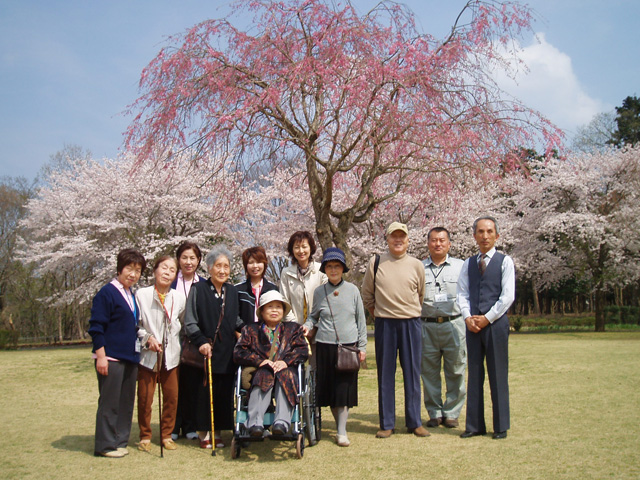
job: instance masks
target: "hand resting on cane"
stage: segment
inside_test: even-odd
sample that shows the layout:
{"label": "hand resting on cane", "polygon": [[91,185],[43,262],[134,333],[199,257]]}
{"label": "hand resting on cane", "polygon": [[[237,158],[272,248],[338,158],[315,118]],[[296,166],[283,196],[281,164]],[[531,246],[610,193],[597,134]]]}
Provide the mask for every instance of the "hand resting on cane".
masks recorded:
{"label": "hand resting on cane", "polygon": [[209,343],[205,343],[199,347],[199,352],[206,358],[211,358],[212,354],[212,349],[210,344]]}
{"label": "hand resting on cane", "polygon": [[163,351],[160,343],[154,336],[150,336],[147,342],[147,348],[152,351],[157,352],[159,353]]}

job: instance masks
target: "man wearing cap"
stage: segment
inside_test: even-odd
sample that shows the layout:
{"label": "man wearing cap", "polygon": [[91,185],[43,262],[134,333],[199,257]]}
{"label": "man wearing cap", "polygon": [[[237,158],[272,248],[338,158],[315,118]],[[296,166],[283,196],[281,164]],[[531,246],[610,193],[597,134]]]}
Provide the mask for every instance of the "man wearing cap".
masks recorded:
{"label": "man wearing cap", "polygon": [[396,359],[399,354],[403,374],[405,398],[405,420],[408,432],[420,437],[428,436],[429,432],[422,426],[421,415],[420,369],[421,357],[421,309],[425,288],[425,273],[423,264],[417,259],[406,254],[409,242],[407,225],[394,221],[388,228],[386,234],[388,252],[380,255],[378,262],[375,255],[371,260],[366,270],[362,288],[363,305],[375,319],[375,341],[378,384],[378,394],[380,429],[375,436],[379,438],[388,438],[394,433],[395,423],[395,383]]}
{"label": "man wearing cap", "polygon": [[497,222],[493,217],[485,216],[475,220],[473,226],[473,235],[481,253],[473,256],[464,262],[459,278],[457,290],[457,302],[467,327],[466,337],[468,356],[468,370],[466,424],[465,432],[461,434],[462,439],[486,434],[483,387],[485,374],[484,363],[486,359],[493,411],[493,439],[505,439],[510,425],[508,378],[508,348],[509,322],[506,314],[515,297],[515,272],[513,260],[495,249],[495,244],[500,235]]}
{"label": "man wearing cap", "polygon": [[[466,355],[465,324],[456,302],[457,281],[464,261],[448,256],[451,244],[449,231],[443,227],[434,227],[428,233],[427,238],[428,242],[429,258],[423,261],[426,281],[425,295],[422,307],[422,377],[424,393],[424,403],[430,418],[426,427],[437,427],[442,424],[446,427],[453,428],[459,426],[458,417],[466,399],[465,380]],[[443,405],[442,393],[441,366],[443,364],[446,387],[446,399]]]}

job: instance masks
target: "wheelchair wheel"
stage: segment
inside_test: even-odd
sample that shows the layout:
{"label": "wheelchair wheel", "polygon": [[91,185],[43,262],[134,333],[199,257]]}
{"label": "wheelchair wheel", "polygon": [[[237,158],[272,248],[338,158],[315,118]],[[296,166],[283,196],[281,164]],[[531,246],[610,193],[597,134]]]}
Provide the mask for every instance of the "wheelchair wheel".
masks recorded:
{"label": "wheelchair wheel", "polygon": [[307,394],[304,399],[305,405],[304,411],[305,423],[305,429],[309,443],[309,446],[313,446],[317,444],[321,437],[321,408],[316,406],[316,379],[315,381],[316,372],[308,365],[306,368],[306,375],[308,388]]}
{"label": "wheelchair wheel", "polygon": [[298,436],[296,444],[296,453],[298,458],[300,459],[303,457],[304,453],[304,447],[305,449],[304,442],[304,433],[299,433]]}
{"label": "wheelchair wheel", "polygon": [[241,449],[241,445],[238,439],[237,440],[235,436],[232,438],[231,445],[231,458],[234,459],[238,458],[240,455]]}

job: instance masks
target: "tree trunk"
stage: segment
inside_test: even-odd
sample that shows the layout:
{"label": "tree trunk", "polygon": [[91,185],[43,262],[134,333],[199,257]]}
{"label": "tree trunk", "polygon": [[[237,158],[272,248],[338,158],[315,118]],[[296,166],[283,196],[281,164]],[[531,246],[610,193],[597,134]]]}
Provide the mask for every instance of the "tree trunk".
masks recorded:
{"label": "tree trunk", "polygon": [[604,305],[605,307],[605,294],[604,290],[601,286],[597,286],[595,293],[595,332],[604,332],[605,330]]}
{"label": "tree trunk", "polygon": [[57,313],[58,325],[58,337],[59,343],[63,343],[63,338],[62,319],[62,309],[59,308]]}
{"label": "tree trunk", "polygon": [[531,278],[531,291],[533,295],[533,311],[536,315],[540,315],[540,300],[538,297],[538,283],[537,283],[535,278]]}

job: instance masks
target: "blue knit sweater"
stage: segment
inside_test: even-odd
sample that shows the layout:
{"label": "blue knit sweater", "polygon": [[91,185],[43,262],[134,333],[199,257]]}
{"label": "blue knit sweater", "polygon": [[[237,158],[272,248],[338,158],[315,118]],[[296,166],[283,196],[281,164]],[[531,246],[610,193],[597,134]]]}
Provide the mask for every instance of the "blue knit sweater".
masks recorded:
{"label": "blue knit sweater", "polygon": [[139,316],[139,310],[136,304],[136,316],[129,305],[115,286],[110,283],[100,289],[94,298],[92,306],[89,332],[93,341],[93,352],[103,347],[107,356],[120,360],[135,363],[139,363],[139,354],[134,350],[137,337],[137,327]]}

